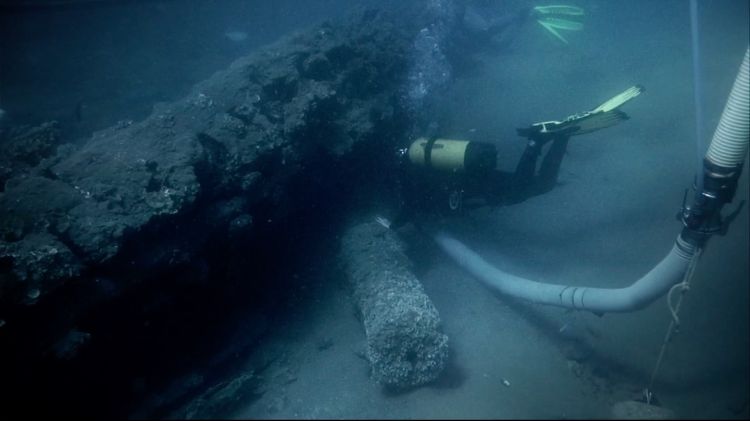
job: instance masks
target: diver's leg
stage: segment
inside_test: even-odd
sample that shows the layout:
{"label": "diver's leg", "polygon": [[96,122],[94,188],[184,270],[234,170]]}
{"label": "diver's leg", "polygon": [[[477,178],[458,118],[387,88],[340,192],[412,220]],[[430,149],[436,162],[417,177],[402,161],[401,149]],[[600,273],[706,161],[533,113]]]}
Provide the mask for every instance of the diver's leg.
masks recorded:
{"label": "diver's leg", "polygon": [[525,149],[521,157],[511,178],[511,182],[508,188],[511,198],[515,199],[527,196],[530,189],[535,183],[535,174],[539,155],[540,155],[542,144],[535,140],[529,140]]}
{"label": "diver's leg", "polygon": [[527,145],[516,167],[514,175],[517,182],[530,183],[533,179],[541,149],[541,146],[538,141],[530,140]]}
{"label": "diver's leg", "polygon": [[535,185],[536,194],[540,194],[548,192],[556,185],[562,160],[566,152],[570,136],[562,136],[554,139],[553,142],[544,158],[540,167],[539,173],[536,178]]}
{"label": "diver's leg", "polygon": [[[561,163],[567,147],[569,136],[561,136],[553,138],[530,139],[517,165],[514,173],[510,174],[499,171],[495,172],[491,178],[494,178],[486,197],[489,204],[495,204],[501,202],[509,204],[522,202],[530,197],[544,193],[550,190],[555,186]],[[542,148],[549,140],[553,141],[541,164],[538,175],[536,169],[538,160]]]}

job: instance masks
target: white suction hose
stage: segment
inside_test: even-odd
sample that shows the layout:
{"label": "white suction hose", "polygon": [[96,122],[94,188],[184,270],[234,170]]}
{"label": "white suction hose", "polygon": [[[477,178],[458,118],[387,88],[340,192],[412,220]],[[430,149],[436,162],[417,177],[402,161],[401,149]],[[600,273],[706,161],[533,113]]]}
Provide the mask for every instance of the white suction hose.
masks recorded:
{"label": "white suction hose", "polygon": [[537,282],[512,275],[495,268],[466,246],[457,240],[444,233],[439,233],[433,236],[437,244],[463,268],[492,288],[503,294],[537,303],[590,311],[597,313],[633,311],[644,307],[666,292],[675,284],[681,282],[696,249],[678,238],[677,242],[667,256],[648,273],[628,287],[612,289],[583,287],[550,284]]}
{"label": "white suction hose", "polygon": [[[748,150],[748,126],[750,122],[748,99],[748,65],[750,47],[746,53],[720,121],[705,158],[707,163],[704,172],[708,187],[713,186],[716,190],[696,192],[702,200],[714,200],[707,204],[703,202],[685,210],[693,218],[690,224],[683,218],[686,226],[677,238],[671,251],[650,271],[628,287],[612,289],[571,286],[542,283],[518,277],[495,268],[461,242],[444,232],[433,234],[438,245],[462,267],[492,288],[503,294],[538,303],[591,311],[595,313],[634,311],[643,308],[663,295],[674,285],[682,281],[697,251],[705,242],[712,231],[702,229],[713,220],[720,219],[721,206],[733,197],[732,180],[736,188],[736,181]],[[729,197],[717,198],[728,186],[731,191]]]}
{"label": "white suction hose", "polygon": [[750,48],[747,48],[745,55],[728,100],[706,155],[706,159],[718,166],[732,168],[743,163],[748,150],[748,137],[750,133],[748,125],[750,118],[750,102],[748,93],[750,89],[749,64]]}

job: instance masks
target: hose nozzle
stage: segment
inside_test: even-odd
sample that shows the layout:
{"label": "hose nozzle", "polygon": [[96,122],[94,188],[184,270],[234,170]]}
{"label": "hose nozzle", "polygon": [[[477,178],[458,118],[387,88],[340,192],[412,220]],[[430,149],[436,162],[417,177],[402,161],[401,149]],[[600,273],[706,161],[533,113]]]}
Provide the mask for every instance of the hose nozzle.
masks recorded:
{"label": "hose nozzle", "polygon": [[692,205],[686,205],[686,192],[679,217],[684,227],[682,234],[683,238],[695,245],[701,245],[714,234],[724,235],[728,229],[728,225],[733,218],[724,219],[721,214],[723,206],[732,201],[736,192],[738,180],[741,174],[742,166],[725,167],[714,164],[709,159],[704,159],[703,164],[702,184],[703,188],[699,190],[694,185],[695,193]]}

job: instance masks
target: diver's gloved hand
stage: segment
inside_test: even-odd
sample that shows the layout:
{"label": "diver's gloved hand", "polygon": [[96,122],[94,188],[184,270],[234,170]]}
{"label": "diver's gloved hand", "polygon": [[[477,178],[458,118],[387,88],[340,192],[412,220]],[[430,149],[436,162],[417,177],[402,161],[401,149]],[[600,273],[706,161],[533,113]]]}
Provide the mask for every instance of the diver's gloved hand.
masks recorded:
{"label": "diver's gloved hand", "polygon": [[624,112],[618,109],[622,105],[642,93],[645,89],[640,85],[635,85],[606,101],[602,104],[590,111],[572,115],[561,121],[546,121],[533,124],[526,128],[518,128],[517,133],[521,136],[539,142],[543,144],[556,137],[563,136],[573,136],[588,133],[614,125],[629,118]]}

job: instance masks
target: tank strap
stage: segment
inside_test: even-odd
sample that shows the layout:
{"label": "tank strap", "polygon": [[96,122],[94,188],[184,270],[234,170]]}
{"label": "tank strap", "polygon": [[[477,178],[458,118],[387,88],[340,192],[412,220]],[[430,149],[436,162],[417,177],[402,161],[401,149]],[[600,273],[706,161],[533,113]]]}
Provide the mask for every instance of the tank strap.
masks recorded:
{"label": "tank strap", "polygon": [[424,160],[425,168],[431,168],[431,155],[433,147],[437,139],[437,137],[435,136],[431,136],[428,140],[426,146],[425,144],[424,156]]}

